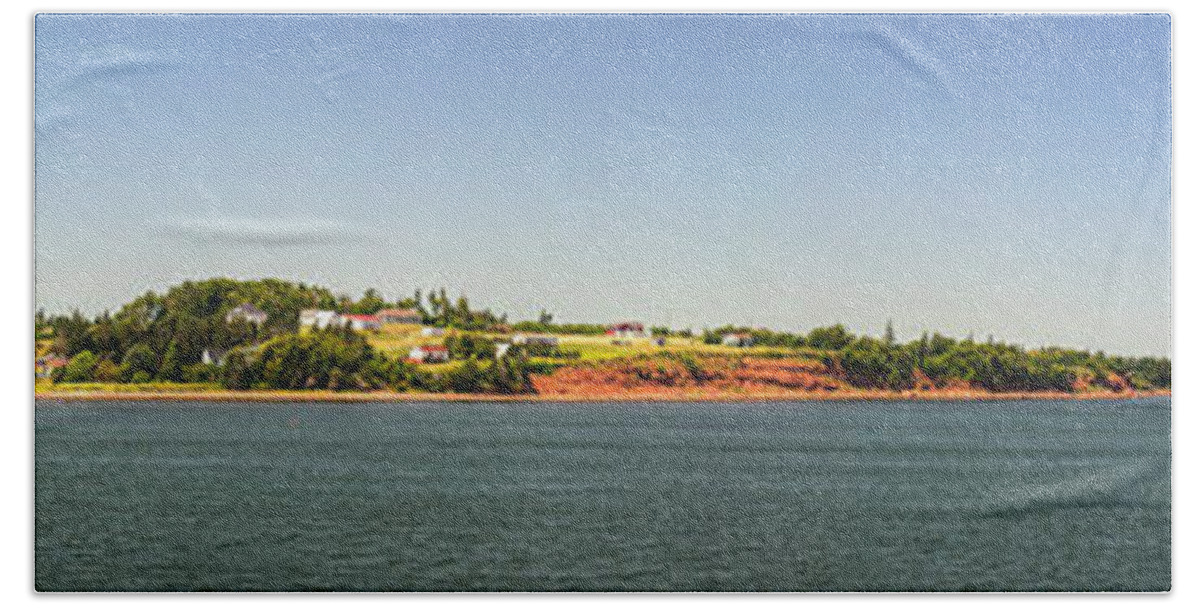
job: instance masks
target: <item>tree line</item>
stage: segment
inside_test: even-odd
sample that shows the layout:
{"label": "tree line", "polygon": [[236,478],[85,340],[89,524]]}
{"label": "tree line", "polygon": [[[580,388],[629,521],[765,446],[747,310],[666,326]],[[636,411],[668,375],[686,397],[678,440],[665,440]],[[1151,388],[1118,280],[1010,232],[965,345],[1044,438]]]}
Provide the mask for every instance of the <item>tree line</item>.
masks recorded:
{"label": "tree line", "polygon": [[[335,310],[345,314],[372,314],[388,306],[415,308],[429,325],[469,330],[491,328],[504,319],[486,310],[473,310],[465,296],[452,301],[443,289],[388,303],[371,288],[358,301],[323,288],[273,279],[250,281],[219,278],[198,281],[187,281],[162,294],[147,292],[113,313],[107,311],[91,319],[78,312],[51,316],[40,310],[35,315],[35,338],[49,343],[48,351],[69,359],[69,363],[54,374],[57,382],[220,382],[228,386],[254,385],[266,388],[295,388],[297,376],[303,376],[303,385],[338,388],[409,384],[434,387],[442,379],[421,377],[423,373],[371,351],[363,338],[349,331],[327,333],[310,339],[297,335],[299,311],[311,308]],[[479,383],[505,390],[517,390],[522,381],[510,378],[515,364],[509,361],[500,370],[478,365]],[[252,304],[269,315],[261,326],[240,319],[226,320],[226,313],[242,303]],[[205,350],[215,357],[229,353],[225,366],[203,363]],[[306,363],[291,372],[284,371],[296,361],[298,351],[307,353]],[[485,350],[494,355],[494,348],[488,343]],[[485,344],[472,345],[482,353]],[[474,377],[472,368],[463,377]]]}
{"label": "tree line", "polygon": [[444,372],[436,372],[377,352],[362,335],[345,328],[331,327],[303,334],[289,334],[270,339],[254,350],[242,349],[232,352],[223,367],[219,382],[226,388],[237,390],[265,389],[270,390],[322,389],[337,390],[420,390],[432,392],[447,392],[516,394],[532,392],[532,386],[525,356],[519,350],[482,362],[475,358],[468,358],[460,365]]}

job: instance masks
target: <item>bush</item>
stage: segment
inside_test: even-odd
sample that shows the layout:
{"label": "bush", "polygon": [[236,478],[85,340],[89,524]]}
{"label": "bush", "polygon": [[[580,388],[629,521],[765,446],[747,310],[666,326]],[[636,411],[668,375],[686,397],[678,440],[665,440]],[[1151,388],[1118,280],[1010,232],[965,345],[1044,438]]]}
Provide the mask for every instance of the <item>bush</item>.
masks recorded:
{"label": "bush", "polygon": [[93,374],[94,379],[98,382],[115,383],[121,381],[121,370],[120,366],[113,362],[107,359],[102,361],[97,365]]}
{"label": "bush", "polygon": [[216,382],[220,379],[222,371],[220,366],[209,364],[199,363],[183,367],[183,377],[185,382],[198,383]]}
{"label": "bush", "polygon": [[485,377],[479,365],[472,359],[468,359],[460,366],[450,371],[447,375],[447,381],[452,392],[463,393],[470,393],[483,392],[485,387]]}
{"label": "bush", "polygon": [[270,389],[327,389],[340,390],[376,387],[382,385],[377,376],[376,354],[361,336],[329,331],[318,331],[302,335],[290,334],[268,340],[252,357],[240,351],[233,351],[227,358],[222,381],[227,388],[244,389],[259,386]]}
{"label": "bush", "polygon": [[129,350],[122,361],[122,377],[128,382],[139,382],[133,377],[141,372],[152,378],[158,370],[157,358],[148,346],[144,344],[138,344]]}
{"label": "bush", "polygon": [[61,382],[91,382],[94,378],[94,372],[99,363],[99,358],[91,352],[86,350],[73,357],[63,369],[61,377]]}

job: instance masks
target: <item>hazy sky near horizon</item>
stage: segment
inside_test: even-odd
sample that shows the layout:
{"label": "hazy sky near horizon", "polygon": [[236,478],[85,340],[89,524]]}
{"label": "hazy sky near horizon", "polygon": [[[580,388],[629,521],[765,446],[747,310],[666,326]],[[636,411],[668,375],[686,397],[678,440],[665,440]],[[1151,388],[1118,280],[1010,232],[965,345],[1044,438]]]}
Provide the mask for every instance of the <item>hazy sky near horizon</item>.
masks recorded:
{"label": "hazy sky near horizon", "polygon": [[1037,346],[1055,344],[1126,354],[1171,353],[1171,22],[1167,15],[609,15],[605,16],[423,15],[42,15],[35,19],[35,304],[52,311],[113,309],[146,290],[209,276],[280,277],[356,295],[372,285],[391,298],[442,285],[518,320],[545,307],[563,321],[639,320],[695,329],[729,322],[797,331],[841,321],[854,331],[879,334],[890,317],[903,340],[928,329]]}

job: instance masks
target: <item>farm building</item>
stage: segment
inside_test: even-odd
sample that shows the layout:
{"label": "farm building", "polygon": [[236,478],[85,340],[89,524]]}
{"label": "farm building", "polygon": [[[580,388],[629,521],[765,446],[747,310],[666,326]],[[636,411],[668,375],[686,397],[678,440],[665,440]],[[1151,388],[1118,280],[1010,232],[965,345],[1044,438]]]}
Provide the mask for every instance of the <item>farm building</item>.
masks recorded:
{"label": "farm building", "polygon": [[421,330],[421,336],[426,337],[441,337],[445,335],[445,329],[440,327],[426,327]]}
{"label": "farm building", "polygon": [[413,362],[424,363],[432,363],[445,362],[449,360],[449,353],[447,347],[440,345],[425,345],[421,346],[417,346],[410,350],[408,359]]}
{"label": "farm building", "polygon": [[381,324],[377,316],[373,315],[344,315],[343,317],[350,328],[359,331],[370,331],[381,329]]}
{"label": "farm building", "polygon": [[239,319],[257,326],[261,325],[267,321],[268,317],[266,313],[250,303],[243,303],[229,311],[225,317],[226,323],[231,323]]}
{"label": "farm building", "polygon": [[412,309],[385,309],[375,313],[382,324],[415,324],[420,325],[423,321],[423,316],[418,310]]}
{"label": "farm building", "polygon": [[753,345],[754,339],[752,335],[748,333],[727,333],[722,338],[722,344],[726,346],[741,347],[748,347]]}
{"label": "farm building", "polygon": [[324,329],[332,326],[336,327],[345,325],[345,319],[335,311],[325,310],[308,309],[301,311],[299,319],[300,326],[305,327],[310,327],[316,329]]}
{"label": "farm building", "polygon": [[559,346],[559,339],[554,336],[526,334],[517,334],[512,337],[511,342],[514,345],[535,345],[555,347]]}
{"label": "farm building", "polygon": [[608,326],[606,330],[606,335],[618,338],[638,338],[646,336],[644,324],[637,322],[620,322]]}

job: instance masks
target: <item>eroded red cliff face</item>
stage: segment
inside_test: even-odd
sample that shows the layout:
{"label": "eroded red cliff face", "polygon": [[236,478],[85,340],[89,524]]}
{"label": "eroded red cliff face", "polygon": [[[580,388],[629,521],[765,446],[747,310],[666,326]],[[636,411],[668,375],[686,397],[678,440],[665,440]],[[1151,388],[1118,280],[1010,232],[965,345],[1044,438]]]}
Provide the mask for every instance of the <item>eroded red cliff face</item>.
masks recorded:
{"label": "eroded red cliff face", "polygon": [[[532,381],[537,394],[552,397],[671,396],[698,396],[775,395],[808,398],[836,393],[884,395],[893,391],[857,389],[846,382],[838,369],[829,369],[821,362],[809,359],[792,358],[741,357],[735,358],[713,357],[698,358],[669,356],[657,356],[577,364],[560,368],[550,374],[534,376]],[[958,396],[986,397],[989,391],[962,380],[954,380],[938,385],[919,370],[914,370],[912,389],[898,393],[911,396],[949,397]],[[1097,377],[1083,372],[1074,382],[1072,392],[1080,395],[1106,393],[1129,394],[1133,392],[1128,380],[1116,374]]]}
{"label": "eroded red cliff face", "polygon": [[820,362],[797,359],[773,359],[748,357],[736,359],[712,358],[685,360],[664,357],[644,359],[611,361],[561,368],[549,375],[533,377],[534,387],[539,394],[554,395],[586,394],[599,396],[615,394],[652,393],[674,390],[685,393],[706,392],[723,393],[734,392],[831,391],[843,387],[843,383],[832,377]]}

